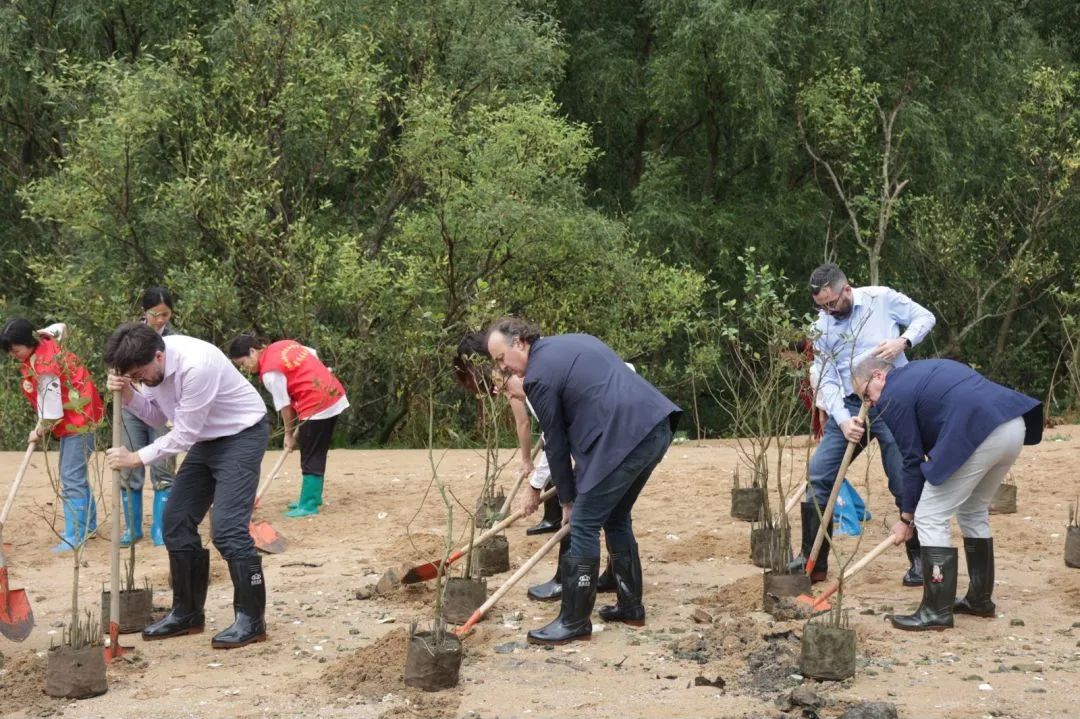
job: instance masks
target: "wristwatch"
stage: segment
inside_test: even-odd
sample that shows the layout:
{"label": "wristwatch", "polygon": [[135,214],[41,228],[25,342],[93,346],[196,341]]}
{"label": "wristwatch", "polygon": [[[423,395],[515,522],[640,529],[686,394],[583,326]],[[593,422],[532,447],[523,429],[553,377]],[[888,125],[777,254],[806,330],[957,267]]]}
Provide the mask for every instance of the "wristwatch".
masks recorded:
{"label": "wristwatch", "polygon": [[910,349],[913,347],[912,343],[910,339],[906,337],[903,338],[906,344],[908,349]]}

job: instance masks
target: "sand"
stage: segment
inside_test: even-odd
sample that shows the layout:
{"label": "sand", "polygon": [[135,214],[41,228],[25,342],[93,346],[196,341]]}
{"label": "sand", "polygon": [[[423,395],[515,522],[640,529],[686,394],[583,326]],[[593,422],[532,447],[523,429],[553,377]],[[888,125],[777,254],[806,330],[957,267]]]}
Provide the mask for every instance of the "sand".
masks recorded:
{"label": "sand", "polygon": [[[402,680],[408,626],[427,626],[435,613],[432,582],[366,598],[388,567],[437,558],[445,545],[443,504],[434,492],[420,505],[431,476],[424,451],[332,451],[324,506],[319,516],[289,520],[280,514],[299,491],[298,459],[287,460],[284,473],[265,496],[256,518],[271,522],[290,542],[285,554],[266,556],[268,642],[229,652],[211,650],[210,637],[233,620],[227,567],[213,549],[207,633],[148,644],[135,634],[123,639],[136,653],[109,668],[110,692],[80,703],[48,699],[42,692],[46,648],[59,637],[69,612],[71,560],[47,551],[56,541],[43,518],[51,502],[43,464],[36,458],[4,534],[15,547],[9,559],[12,586],[28,590],[38,626],[21,645],[0,638],[0,715],[11,717],[485,717],[777,717],[776,701],[802,682],[796,672],[803,621],[777,621],[760,611],[761,575],[748,561],[750,525],[728,517],[735,453],[731,442],[692,442],[673,446],[642,495],[635,516],[646,581],[647,627],[599,624],[592,641],[548,649],[527,645],[525,631],[550,621],[558,606],[527,601],[525,587],[551,577],[555,557],[542,561],[465,640],[466,655],[457,689],[431,694],[405,687]],[[1076,717],[1076,685],[1080,678],[1080,570],[1066,568],[1062,560],[1068,506],[1080,490],[1075,469],[1080,459],[1080,426],[1050,429],[1044,445],[1025,449],[1013,473],[1019,492],[1019,513],[995,516],[998,618],[957,617],[954,630],[911,635],[892,630],[885,615],[915,607],[921,591],[899,586],[906,562],[901,549],[887,553],[849,583],[845,604],[858,635],[857,676],[840,683],[812,683],[827,703],[817,714],[833,718],[855,701],[893,701],[903,717]],[[862,540],[839,538],[842,556],[860,556],[882,539],[895,513],[877,457],[857,460],[850,476],[875,515]],[[453,547],[467,540],[470,509],[479,491],[483,458],[473,451],[450,451],[440,468],[455,497]],[[82,568],[81,603],[96,610],[100,588],[108,578],[108,540],[89,541]],[[169,606],[167,553],[147,542],[140,544],[137,576],[155,584],[155,607]],[[512,570],[521,565],[547,538],[523,535],[539,514],[508,529]],[[0,488],[6,491],[21,454],[0,452]],[[714,622],[693,621],[694,610],[707,610]],[[278,459],[273,452],[265,458],[264,472]],[[509,575],[489,578],[492,591]],[[961,558],[960,590],[967,585]],[[513,462],[503,484],[512,485]]]}

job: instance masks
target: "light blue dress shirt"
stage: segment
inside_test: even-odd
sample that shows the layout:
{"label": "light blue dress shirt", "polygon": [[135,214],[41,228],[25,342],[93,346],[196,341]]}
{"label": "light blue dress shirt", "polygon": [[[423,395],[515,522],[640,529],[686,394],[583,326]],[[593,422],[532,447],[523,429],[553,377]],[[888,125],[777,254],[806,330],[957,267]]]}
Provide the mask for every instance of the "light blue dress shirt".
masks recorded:
{"label": "light blue dress shirt", "polygon": [[[821,310],[814,326],[814,341],[815,357],[811,375],[817,382],[815,404],[825,409],[833,420],[840,425],[852,418],[844,403],[844,398],[854,392],[851,377],[853,367],[870,356],[881,341],[901,337],[908,339],[914,347],[930,332],[936,321],[935,315],[902,293],[883,286],[866,286],[852,289],[853,310],[846,318],[838,319]],[[902,367],[909,362],[903,353],[894,359],[894,367]]]}

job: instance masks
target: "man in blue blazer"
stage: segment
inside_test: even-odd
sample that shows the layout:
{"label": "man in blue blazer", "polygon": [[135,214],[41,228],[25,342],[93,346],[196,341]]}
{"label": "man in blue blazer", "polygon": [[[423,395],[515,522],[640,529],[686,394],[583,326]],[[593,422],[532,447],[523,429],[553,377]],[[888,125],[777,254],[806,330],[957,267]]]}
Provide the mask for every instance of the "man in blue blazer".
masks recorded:
{"label": "man in blue blazer", "polygon": [[[892,527],[898,544],[909,539],[915,525],[921,538],[924,569],[922,603],[913,615],[893,616],[892,625],[903,630],[938,630],[953,626],[953,612],[992,617],[997,610],[991,599],[994,580],[993,542],[989,522],[989,506],[997,488],[1015,462],[1023,445],[1041,442],[1043,422],[1041,402],[990,381],[966,365],[950,360],[921,360],[895,369],[889,361],[873,358],[859,363],[852,379],[857,392],[879,409],[879,419],[887,423],[903,455],[903,490],[900,520]],[[951,546],[949,522],[955,515],[964,538],[970,583],[966,597],[956,599],[957,550]]]}
{"label": "man in blue blazer", "polygon": [[527,633],[531,643],[558,644],[590,637],[600,559],[599,533],[603,527],[616,585],[617,604],[600,608],[602,619],[643,625],[645,614],[641,599],[643,582],[638,548],[632,529],[631,512],[638,495],[668,447],[681,410],[622,361],[611,348],[593,336],[578,334],[542,337],[537,327],[517,318],[505,318],[494,323],[488,330],[488,350],[497,367],[523,378],[525,392],[538,417],[545,439],[545,452],[563,510],[563,523],[570,522],[570,551],[559,560],[562,583],[560,615],[547,626]]}

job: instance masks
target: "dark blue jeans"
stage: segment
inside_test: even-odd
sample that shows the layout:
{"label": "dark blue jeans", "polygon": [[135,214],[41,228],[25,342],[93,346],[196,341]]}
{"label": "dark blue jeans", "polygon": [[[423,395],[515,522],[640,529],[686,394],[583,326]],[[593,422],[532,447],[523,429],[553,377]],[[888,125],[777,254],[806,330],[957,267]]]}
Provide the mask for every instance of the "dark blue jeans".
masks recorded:
{"label": "dark blue jeans", "polygon": [[589,491],[576,497],[571,518],[570,554],[577,557],[600,558],[599,534],[602,527],[609,547],[622,548],[633,546],[635,542],[632,528],[631,511],[638,496],[655,468],[662,459],[673,437],[669,419],[665,418],[639,443],[614,471]]}
{"label": "dark blue jeans", "polygon": [[[806,496],[807,501],[816,500],[821,509],[825,507],[847,448],[848,442],[836,421],[830,417],[824,428],[824,434],[809,463],[809,484]],[[895,500],[896,506],[900,508],[903,489],[902,477],[903,457],[891,432],[882,420],[878,419],[878,408],[872,408],[868,414],[868,429],[853,456],[858,456],[871,437],[878,440],[882,464],[888,480],[888,487]],[[862,401],[854,394],[845,398],[845,406],[854,418],[858,415]]]}

